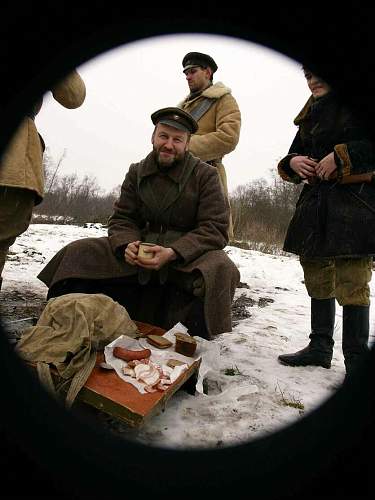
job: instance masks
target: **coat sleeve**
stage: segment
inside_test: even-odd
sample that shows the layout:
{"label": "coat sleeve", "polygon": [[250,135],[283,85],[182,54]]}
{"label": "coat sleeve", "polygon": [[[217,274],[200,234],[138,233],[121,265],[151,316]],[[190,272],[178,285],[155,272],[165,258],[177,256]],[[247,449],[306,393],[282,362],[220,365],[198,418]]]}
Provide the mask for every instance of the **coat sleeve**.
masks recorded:
{"label": "coat sleeve", "polygon": [[229,215],[229,205],[224,193],[216,167],[205,165],[199,179],[199,201],[197,211],[197,221],[196,228],[188,232],[169,246],[174,249],[180,257],[179,262],[186,264],[194,260],[207,251],[222,249],[227,245],[228,241]]}
{"label": "coat sleeve", "polygon": [[341,144],[336,145],[334,148],[335,161],[337,165],[337,171],[338,177],[342,178],[349,175],[366,173],[375,171],[375,146],[374,142],[367,139],[360,140],[356,140]]}
{"label": "coat sleeve", "polygon": [[85,99],[86,95],[86,88],[84,83],[82,79],[76,70],[71,73],[55,86],[51,91],[54,98],[63,106],[69,109],[73,109],[77,108],[82,105]]}
{"label": "coat sleeve", "polygon": [[203,161],[208,161],[217,159],[221,159],[224,155],[229,153],[234,150],[239,140],[241,121],[241,114],[237,102],[231,94],[226,94],[217,101],[216,108],[216,131],[201,135],[193,135],[190,140],[189,149],[192,154],[198,157]]}
{"label": "coat sleeve", "polygon": [[114,205],[114,211],[108,222],[108,238],[113,251],[117,255],[122,255],[126,246],[130,243],[141,239],[140,230],[140,225],[138,205],[138,199],[136,194],[137,172],[137,164],[132,164],[121,187],[121,193],[119,198]]}
{"label": "coat sleeve", "polygon": [[295,172],[291,169],[290,165],[290,161],[294,156],[301,155],[306,155],[306,152],[303,146],[299,130],[298,130],[286,156],[279,161],[278,166],[278,172],[283,180],[297,184],[301,183],[302,181],[301,177]]}

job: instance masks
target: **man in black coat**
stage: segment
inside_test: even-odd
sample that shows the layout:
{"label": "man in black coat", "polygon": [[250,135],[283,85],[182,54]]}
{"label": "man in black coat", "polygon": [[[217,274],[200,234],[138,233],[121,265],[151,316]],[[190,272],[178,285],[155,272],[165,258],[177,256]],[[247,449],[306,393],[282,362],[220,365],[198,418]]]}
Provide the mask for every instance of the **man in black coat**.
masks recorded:
{"label": "man in black coat", "polygon": [[305,278],[305,285],[311,300],[311,329],[309,345],[296,353],[280,355],[278,359],[283,364],[294,366],[314,365],[330,368],[334,344],[333,335],[335,319],[335,298],[343,308],[342,345],[347,376],[351,374],[364,354],[368,351],[369,328],[369,284],[372,274],[372,263],[375,252],[375,233],[372,229],[375,222],[375,186],[372,173],[375,169],[375,143],[350,110],[346,108],[329,85],[304,67],[304,73],[312,95],[294,121],[299,129],[286,157],[279,162],[278,169],[280,176],[286,181],[305,184],[297,203],[295,212],[288,228],[283,250],[299,255]]}

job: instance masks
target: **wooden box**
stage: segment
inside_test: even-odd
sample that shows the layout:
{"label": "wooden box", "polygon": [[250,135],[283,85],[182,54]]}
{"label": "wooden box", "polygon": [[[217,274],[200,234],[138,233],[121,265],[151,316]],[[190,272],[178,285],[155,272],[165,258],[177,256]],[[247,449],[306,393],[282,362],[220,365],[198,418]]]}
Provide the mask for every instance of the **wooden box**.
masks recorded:
{"label": "wooden box", "polygon": [[[104,359],[104,352],[98,352],[96,364],[86,383],[79,393],[76,399],[121,420],[131,427],[139,427],[153,415],[158,413],[164,410],[168,401],[179,388],[185,384],[189,380],[195,382],[199,370],[200,360],[196,361],[172,384],[163,392],[159,391],[151,393],[142,394],[132,385],[126,382],[119,377],[114,370],[110,370],[104,369],[99,366]],[[142,337],[148,334],[163,335],[165,330],[151,325],[135,321]]]}

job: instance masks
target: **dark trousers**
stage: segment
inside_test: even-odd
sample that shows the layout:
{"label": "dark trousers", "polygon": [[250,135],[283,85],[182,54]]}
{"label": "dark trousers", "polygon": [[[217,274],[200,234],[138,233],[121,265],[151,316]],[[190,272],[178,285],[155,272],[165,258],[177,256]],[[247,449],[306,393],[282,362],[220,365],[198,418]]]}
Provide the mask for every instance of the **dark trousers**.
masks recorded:
{"label": "dark trousers", "polygon": [[8,250],[13,244],[18,236],[27,230],[30,222],[35,202],[35,193],[29,189],[0,186],[0,279],[4,267]]}
{"label": "dark trousers", "polygon": [[101,293],[108,296],[125,307],[131,319],[155,325],[168,330],[179,321],[185,325],[192,336],[198,336],[208,339],[209,337],[205,321],[203,299],[188,293],[173,283],[166,282],[162,286],[154,276],[147,285],[139,285],[137,274],[126,278],[104,279],[68,279],[57,283],[50,288],[46,299],[70,293]]}

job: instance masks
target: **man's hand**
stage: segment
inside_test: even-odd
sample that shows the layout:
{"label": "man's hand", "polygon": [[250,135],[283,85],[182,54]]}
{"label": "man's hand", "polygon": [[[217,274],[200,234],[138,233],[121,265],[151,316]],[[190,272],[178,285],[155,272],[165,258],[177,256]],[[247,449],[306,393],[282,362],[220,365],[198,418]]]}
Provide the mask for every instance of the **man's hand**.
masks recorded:
{"label": "man's hand", "polygon": [[124,255],[125,261],[129,264],[133,266],[137,265],[138,261],[137,257],[139,248],[140,241],[138,240],[136,241],[128,244],[125,250]]}
{"label": "man's hand", "polygon": [[150,259],[145,259],[141,257],[137,257],[137,264],[141,267],[151,270],[158,270],[163,267],[167,263],[177,259],[177,256],[175,252],[172,248],[168,248],[158,245],[150,247],[147,250],[154,253],[154,257]]}
{"label": "man's hand", "polygon": [[312,159],[307,156],[298,155],[291,158],[289,164],[292,170],[298,174],[302,179],[304,179],[316,176],[316,168],[318,167],[318,163]]}
{"label": "man's hand", "polygon": [[317,166],[316,171],[317,176],[323,180],[328,180],[331,174],[336,170],[337,170],[337,166],[334,160],[334,152],[331,152],[320,161]]}

